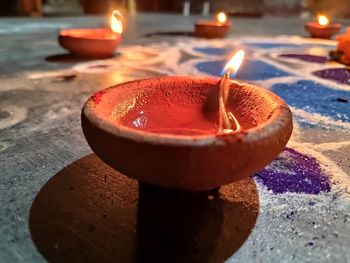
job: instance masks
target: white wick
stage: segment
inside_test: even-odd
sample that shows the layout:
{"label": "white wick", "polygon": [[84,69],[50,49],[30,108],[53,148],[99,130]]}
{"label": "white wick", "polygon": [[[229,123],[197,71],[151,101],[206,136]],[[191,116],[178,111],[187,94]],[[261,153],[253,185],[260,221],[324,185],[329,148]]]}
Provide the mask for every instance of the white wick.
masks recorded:
{"label": "white wick", "polygon": [[[237,133],[241,131],[241,127],[238,121],[232,112],[228,112],[227,109],[227,103],[230,85],[230,76],[231,72],[229,69],[224,75],[222,78],[220,82],[219,101],[219,126],[218,133],[221,134],[230,134]],[[234,129],[232,127],[233,125]]]}

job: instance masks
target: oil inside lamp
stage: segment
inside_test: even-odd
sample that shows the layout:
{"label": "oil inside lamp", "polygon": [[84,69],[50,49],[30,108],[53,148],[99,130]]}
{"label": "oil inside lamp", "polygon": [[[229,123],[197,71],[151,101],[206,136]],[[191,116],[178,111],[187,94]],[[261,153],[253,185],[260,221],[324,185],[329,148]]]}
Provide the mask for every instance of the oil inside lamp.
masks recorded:
{"label": "oil inside lamp", "polygon": [[317,17],[319,25],[324,26],[326,26],[330,23],[328,18],[324,15],[323,14],[319,14]]}
{"label": "oil inside lamp", "polygon": [[220,82],[219,103],[219,123],[218,134],[230,134],[237,133],[241,131],[241,127],[239,123],[232,112],[227,112],[227,101],[231,79],[230,78],[231,75],[235,75],[238,71],[243,61],[245,55],[244,51],[240,49],[235,53],[226,65],[223,70],[223,76]]}
{"label": "oil inside lamp", "polygon": [[111,30],[116,33],[121,34],[122,34],[123,30],[122,17],[121,13],[117,10],[114,10],[111,17]]}
{"label": "oil inside lamp", "polygon": [[216,21],[218,25],[222,25],[226,23],[227,21],[227,17],[225,13],[223,12],[219,12],[216,16]]}

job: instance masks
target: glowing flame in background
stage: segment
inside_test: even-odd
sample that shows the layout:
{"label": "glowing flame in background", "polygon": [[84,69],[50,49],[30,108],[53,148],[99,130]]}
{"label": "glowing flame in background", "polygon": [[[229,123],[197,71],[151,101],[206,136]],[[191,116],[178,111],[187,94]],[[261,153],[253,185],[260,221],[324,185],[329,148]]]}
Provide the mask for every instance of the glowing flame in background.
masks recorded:
{"label": "glowing flame in background", "polygon": [[122,34],[123,30],[122,17],[121,13],[117,10],[114,10],[111,17],[111,30],[116,33],[121,34]]}
{"label": "glowing flame in background", "polygon": [[223,12],[221,12],[216,15],[216,20],[218,24],[225,24],[227,21],[227,17],[225,13]]}
{"label": "glowing flame in background", "polygon": [[225,66],[222,72],[222,76],[223,74],[227,74],[235,76],[239,69],[243,61],[245,56],[245,52],[241,49],[239,49],[232,57]]}
{"label": "glowing flame in background", "polygon": [[325,15],[319,14],[318,17],[318,23],[322,26],[327,26],[329,24],[329,20]]}

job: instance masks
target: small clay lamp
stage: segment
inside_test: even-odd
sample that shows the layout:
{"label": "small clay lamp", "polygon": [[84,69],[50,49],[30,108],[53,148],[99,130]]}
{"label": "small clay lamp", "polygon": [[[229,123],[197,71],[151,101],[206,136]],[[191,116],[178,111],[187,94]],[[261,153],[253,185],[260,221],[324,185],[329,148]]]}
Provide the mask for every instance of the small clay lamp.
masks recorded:
{"label": "small clay lamp", "polygon": [[[234,72],[236,66],[226,70],[223,78],[179,76],[154,78],[134,81],[116,85],[96,93],[85,103],[82,113],[82,126],[84,134],[92,150],[105,162],[115,169],[128,176],[143,182],[162,187],[193,191],[209,190],[252,175],[271,162],[283,150],[291,135],[293,125],[291,111],[283,100],[271,92],[251,84],[230,80],[229,75]],[[235,56],[237,62],[239,57]]]}
{"label": "small clay lamp", "polygon": [[350,65],[350,28],[347,28],[345,34],[341,34],[336,37],[337,43],[337,45],[336,50],[331,51],[330,54],[331,59],[337,61],[346,65]]}
{"label": "small clay lamp", "polygon": [[321,14],[322,15],[318,15],[317,20],[319,21],[315,22],[308,22],[305,24],[305,28],[312,38],[330,39],[333,35],[338,33],[341,29],[341,25],[337,23],[335,24],[331,24],[329,20],[326,16]]}
{"label": "small clay lamp", "polygon": [[59,37],[59,42],[62,47],[67,50],[72,54],[80,57],[103,58],[114,56],[114,52],[120,43],[122,38],[121,36],[123,29],[121,14],[115,10],[112,15],[111,20],[111,29],[103,28],[88,28],[70,29],[66,29],[61,31]]}
{"label": "small clay lamp", "polygon": [[197,37],[210,38],[224,38],[229,32],[231,28],[232,24],[227,20],[227,16],[225,13],[221,12],[215,16],[214,20],[203,20],[196,22],[195,27],[195,34]]}

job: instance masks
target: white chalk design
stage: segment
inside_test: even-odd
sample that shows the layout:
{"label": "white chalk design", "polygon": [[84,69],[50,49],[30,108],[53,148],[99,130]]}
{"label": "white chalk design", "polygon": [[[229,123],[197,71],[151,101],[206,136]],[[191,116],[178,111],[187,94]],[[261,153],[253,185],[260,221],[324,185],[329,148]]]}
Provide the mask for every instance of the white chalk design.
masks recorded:
{"label": "white chalk design", "polygon": [[21,122],[26,119],[27,115],[27,109],[23,107],[12,105],[8,105],[6,106],[0,107],[0,111],[4,116],[0,118],[0,130],[8,128],[17,124]]}

